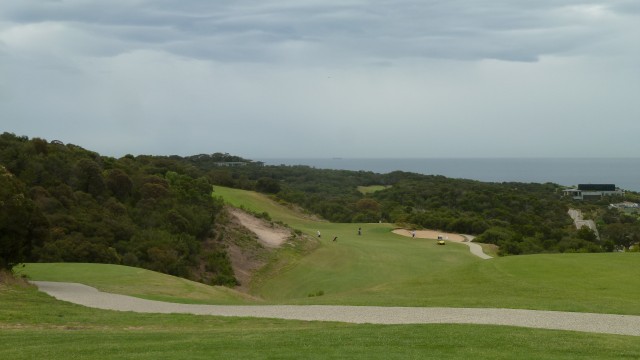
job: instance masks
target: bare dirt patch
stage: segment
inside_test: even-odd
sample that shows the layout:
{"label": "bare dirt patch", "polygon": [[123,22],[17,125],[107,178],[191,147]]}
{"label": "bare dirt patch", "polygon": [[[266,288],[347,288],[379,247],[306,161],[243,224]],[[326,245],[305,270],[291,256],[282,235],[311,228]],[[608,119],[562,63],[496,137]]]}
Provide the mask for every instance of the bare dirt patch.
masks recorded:
{"label": "bare dirt patch", "polygon": [[252,250],[247,250],[236,244],[229,244],[227,250],[227,254],[229,257],[235,276],[239,283],[239,284],[235,289],[248,294],[249,291],[249,285],[254,274],[268,262],[260,251],[256,249]]}
{"label": "bare dirt patch", "polygon": [[233,208],[229,209],[230,214],[238,220],[240,224],[255,234],[262,245],[271,248],[275,248],[279,247],[287,241],[287,239],[291,237],[291,230],[284,227],[258,218],[239,209]]}
{"label": "bare dirt patch", "polygon": [[0,272],[0,286],[10,286],[27,287],[31,286],[25,279],[6,270],[2,269]]}
{"label": "bare dirt patch", "polygon": [[249,293],[251,283],[255,275],[268,264],[274,260],[274,252],[285,245],[297,243],[298,237],[293,235],[292,230],[284,226],[258,218],[249,213],[233,207],[227,207],[226,211],[230,219],[220,230],[226,246],[226,251],[233,269],[234,275],[240,284],[235,289],[245,293]]}

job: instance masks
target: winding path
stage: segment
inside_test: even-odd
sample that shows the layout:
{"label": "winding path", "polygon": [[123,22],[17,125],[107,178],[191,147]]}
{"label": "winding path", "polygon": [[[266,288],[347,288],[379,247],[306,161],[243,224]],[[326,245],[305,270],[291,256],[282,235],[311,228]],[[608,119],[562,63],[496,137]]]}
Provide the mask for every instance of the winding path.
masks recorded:
{"label": "winding path", "polygon": [[403,307],[300,305],[241,306],[181,304],[147,300],[123,295],[102,292],[83,284],[71,283],[32,281],[40,290],[60,300],[99,309],[148,313],[182,313],[200,315],[269,318],[295,320],[382,324],[472,324],[501,325],[622,335],[640,336],[640,316],[529,310],[480,308],[437,308]]}
{"label": "winding path", "polygon": [[465,234],[461,235],[466,239],[462,242],[465,244],[470,248],[470,252],[474,255],[481,258],[482,259],[492,259],[493,257],[485,253],[484,252],[482,246],[477,243],[471,242],[474,240],[475,236],[469,235],[463,235]]}

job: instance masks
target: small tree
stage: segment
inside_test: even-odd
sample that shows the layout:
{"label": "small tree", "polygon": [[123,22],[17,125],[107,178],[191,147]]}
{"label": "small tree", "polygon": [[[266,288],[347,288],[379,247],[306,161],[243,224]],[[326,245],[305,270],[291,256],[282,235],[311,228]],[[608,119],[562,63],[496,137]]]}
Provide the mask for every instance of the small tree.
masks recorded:
{"label": "small tree", "polygon": [[587,226],[583,226],[578,230],[577,234],[578,238],[587,241],[592,242],[596,242],[597,240],[597,236],[595,232]]}
{"label": "small tree", "polygon": [[274,179],[266,177],[261,177],[263,178],[258,179],[256,183],[256,190],[260,192],[273,194],[278,193],[281,189],[280,185],[278,181]]}
{"label": "small tree", "polygon": [[133,183],[129,176],[123,171],[119,169],[113,169],[108,172],[106,180],[106,184],[108,188],[112,193],[116,197],[121,200],[124,199],[131,194],[133,187]]}
{"label": "small tree", "polygon": [[106,187],[100,166],[94,161],[89,159],[81,159],[76,165],[75,173],[76,179],[75,184],[77,189],[95,196],[99,196],[105,191]]}

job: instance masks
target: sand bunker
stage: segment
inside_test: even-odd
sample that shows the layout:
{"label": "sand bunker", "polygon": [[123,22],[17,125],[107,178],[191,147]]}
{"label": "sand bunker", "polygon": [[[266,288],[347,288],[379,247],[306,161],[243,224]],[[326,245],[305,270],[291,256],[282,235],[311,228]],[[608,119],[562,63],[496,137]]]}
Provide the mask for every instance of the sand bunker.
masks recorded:
{"label": "sand bunker", "polygon": [[[471,235],[467,235],[455,234],[431,230],[415,230],[415,238],[424,239],[440,239],[449,241],[462,243],[468,246],[472,254],[481,258],[482,259],[491,259],[492,257],[484,252],[480,245],[472,242],[475,237]],[[412,237],[412,231],[405,229],[395,229],[392,233],[408,237]]]}
{"label": "sand bunker", "polygon": [[[416,230],[415,233],[416,233],[415,237],[425,239],[440,239],[458,242],[464,242],[468,240],[462,235],[443,232],[432,230]],[[399,235],[411,237],[412,235],[410,230],[402,229],[397,229],[392,231]]]}

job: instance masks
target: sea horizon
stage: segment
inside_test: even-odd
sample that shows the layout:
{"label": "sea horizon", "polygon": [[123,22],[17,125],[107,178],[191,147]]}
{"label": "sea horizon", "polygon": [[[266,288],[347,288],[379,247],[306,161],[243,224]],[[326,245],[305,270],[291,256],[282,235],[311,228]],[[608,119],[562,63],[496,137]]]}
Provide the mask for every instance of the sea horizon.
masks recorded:
{"label": "sea horizon", "polygon": [[395,171],[403,171],[429,175],[440,175],[451,178],[468,179],[489,182],[555,183],[564,186],[576,186],[580,184],[614,184],[624,190],[640,192],[640,157],[583,157],[577,158],[523,157],[475,158],[471,157],[431,158],[410,157],[366,158],[335,157],[317,158],[290,157],[288,158],[260,158],[255,160],[264,162],[266,165],[309,166],[314,168],[359,171],[368,171],[384,174]]}

